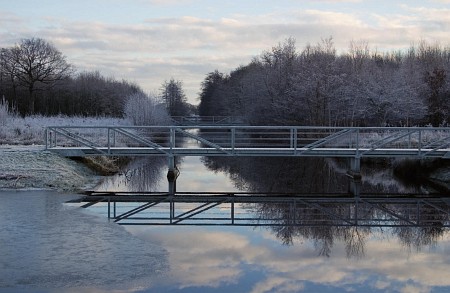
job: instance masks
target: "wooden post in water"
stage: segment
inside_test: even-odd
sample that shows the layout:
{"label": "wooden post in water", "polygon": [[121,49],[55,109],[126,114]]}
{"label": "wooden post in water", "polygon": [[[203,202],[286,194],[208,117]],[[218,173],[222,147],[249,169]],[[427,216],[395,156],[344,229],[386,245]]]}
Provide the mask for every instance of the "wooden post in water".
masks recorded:
{"label": "wooden post in water", "polygon": [[179,171],[176,166],[175,162],[175,158],[174,156],[170,156],[168,157],[169,163],[169,167],[167,175],[169,186],[168,190],[169,194],[173,194],[172,195],[176,193],[176,180],[179,174]]}

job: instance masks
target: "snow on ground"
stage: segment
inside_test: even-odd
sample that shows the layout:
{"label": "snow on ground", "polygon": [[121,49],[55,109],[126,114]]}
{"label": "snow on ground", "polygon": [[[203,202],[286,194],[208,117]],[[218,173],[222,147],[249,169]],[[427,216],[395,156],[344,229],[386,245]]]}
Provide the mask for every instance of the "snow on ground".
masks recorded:
{"label": "snow on ground", "polygon": [[77,191],[94,186],[101,178],[83,164],[47,151],[44,146],[22,146],[0,145],[0,189],[28,189],[32,188],[43,189],[54,189],[62,191]]}
{"label": "snow on ground", "polygon": [[23,118],[8,114],[0,117],[0,153],[0,189],[27,189],[31,188],[46,189],[54,189],[64,191],[75,191],[91,187],[99,181],[99,176],[81,163],[54,154],[45,150],[45,127],[59,125],[103,126],[108,125],[129,125],[129,121],[124,119],[101,117],[70,117],[62,116],[54,117],[32,116]]}
{"label": "snow on ground", "polygon": [[10,115],[6,118],[0,120],[0,144],[20,145],[45,144],[45,128],[49,126],[68,126],[72,125],[85,126],[104,126],[131,125],[128,120],[118,118],[98,117],[73,117],[61,116],[53,117],[35,116],[19,117]]}

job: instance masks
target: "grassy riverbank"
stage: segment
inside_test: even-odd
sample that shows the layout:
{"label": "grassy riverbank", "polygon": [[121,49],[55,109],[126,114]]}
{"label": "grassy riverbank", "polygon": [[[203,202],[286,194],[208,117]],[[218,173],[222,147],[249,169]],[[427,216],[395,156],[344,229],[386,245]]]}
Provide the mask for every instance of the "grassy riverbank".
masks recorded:
{"label": "grassy riverbank", "polygon": [[0,182],[0,189],[53,189],[63,191],[78,191],[92,187],[97,184],[101,177],[95,172],[82,163],[65,158],[44,150],[44,146],[20,146],[0,145]]}
{"label": "grassy riverbank", "polygon": [[110,174],[116,171],[115,166],[109,162],[95,160],[85,161],[76,161],[45,151],[45,127],[55,125],[128,125],[129,121],[124,119],[97,117],[99,118],[73,117],[60,116],[56,117],[28,116],[24,118],[9,114],[3,110],[0,117],[0,189],[28,189],[32,188],[43,189],[53,189],[65,191],[77,191],[92,187],[102,178],[99,174]]}

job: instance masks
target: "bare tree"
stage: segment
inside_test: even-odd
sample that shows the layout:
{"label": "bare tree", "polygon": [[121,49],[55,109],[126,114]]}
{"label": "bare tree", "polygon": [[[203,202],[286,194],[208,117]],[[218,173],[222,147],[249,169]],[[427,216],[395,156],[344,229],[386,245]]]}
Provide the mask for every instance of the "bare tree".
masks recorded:
{"label": "bare tree", "polygon": [[6,50],[4,55],[7,59],[5,69],[7,74],[21,85],[27,88],[29,94],[28,111],[29,114],[34,114],[35,110],[35,91],[41,89],[55,85],[57,82],[66,78],[72,73],[72,66],[68,64],[65,57],[53,45],[40,38],[23,39],[20,44]]}

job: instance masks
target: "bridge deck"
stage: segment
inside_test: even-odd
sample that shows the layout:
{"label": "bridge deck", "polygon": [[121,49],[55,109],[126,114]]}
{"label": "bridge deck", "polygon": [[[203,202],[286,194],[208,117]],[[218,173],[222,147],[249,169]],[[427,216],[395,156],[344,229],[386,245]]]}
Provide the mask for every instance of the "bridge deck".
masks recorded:
{"label": "bridge deck", "polygon": [[165,156],[169,155],[180,156],[270,156],[275,157],[279,156],[288,157],[355,157],[359,155],[361,157],[418,157],[423,156],[439,158],[450,158],[450,148],[437,150],[429,149],[383,149],[381,148],[373,150],[368,148],[357,149],[353,148],[316,148],[314,149],[304,148],[222,148],[218,149],[214,148],[185,148],[181,147],[173,148],[162,147],[157,149],[148,147],[100,147],[95,149],[88,147],[52,147],[51,151],[67,157],[76,157],[101,155],[114,156]]}

